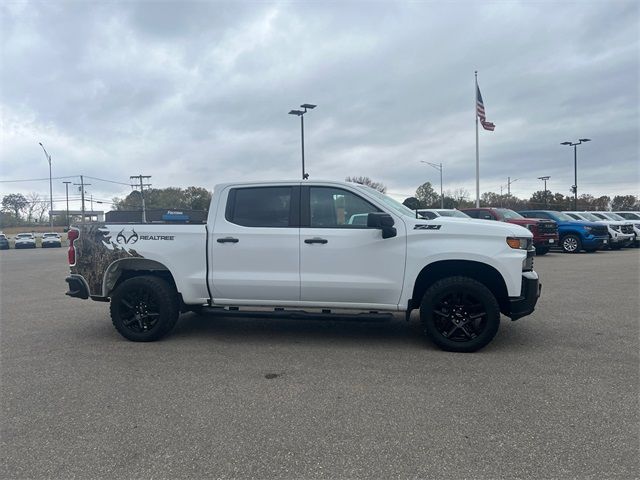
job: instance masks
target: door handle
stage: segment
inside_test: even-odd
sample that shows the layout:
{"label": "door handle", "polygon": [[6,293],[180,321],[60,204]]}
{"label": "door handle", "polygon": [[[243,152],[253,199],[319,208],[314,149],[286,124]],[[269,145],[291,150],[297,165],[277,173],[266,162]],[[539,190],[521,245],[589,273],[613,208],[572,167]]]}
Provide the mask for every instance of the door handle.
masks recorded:
{"label": "door handle", "polygon": [[316,238],[306,239],[304,241],[305,243],[310,244],[327,244],[328,242],[328,240],[322,238],[314,237]]}
{"label": "door handle", "polygon": [[227,237],[223,238],[218,238],[217,241],[219,243],[238,243],[239,241],[239,239],[231,237]]}

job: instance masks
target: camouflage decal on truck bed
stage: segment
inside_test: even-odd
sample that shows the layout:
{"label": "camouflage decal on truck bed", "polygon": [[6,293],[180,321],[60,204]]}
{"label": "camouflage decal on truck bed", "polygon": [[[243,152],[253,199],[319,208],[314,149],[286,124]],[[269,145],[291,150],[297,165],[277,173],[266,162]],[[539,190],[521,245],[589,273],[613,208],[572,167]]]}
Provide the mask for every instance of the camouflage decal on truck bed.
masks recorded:
{"label": "camouflage decal on truck bed", "polygon": [[91,295],[102,295],[102,288],[103,276],[109,265],[119,259],[136,257],[142,258],[133,247],[138,240],[138,236],[133,227],[124,229],[120,226],[120,230],[113,232],[112,226],[101,223],[84,225],[80,230],[80,236],[74,243],[76,251],[76,265],[71,268],[71,273],[82,275],[88,284]]}

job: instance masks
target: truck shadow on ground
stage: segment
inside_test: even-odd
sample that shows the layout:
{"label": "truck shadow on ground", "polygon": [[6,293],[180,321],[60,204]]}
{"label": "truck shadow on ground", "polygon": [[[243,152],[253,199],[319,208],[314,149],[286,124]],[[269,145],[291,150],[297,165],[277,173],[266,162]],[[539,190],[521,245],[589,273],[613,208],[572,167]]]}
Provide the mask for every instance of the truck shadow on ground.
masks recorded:
{"label": "truck shadow on ground", "polygon": [[[281,344],[332,344],[355,345],[372,344],[439,351],[439,349],[423,336],[419,319],[415,313],[409,322],[405,321],[404,316],[396,316],[389,320],[381,321],[354,321],[282,319],[274,318],[227,317],[220,315],[199,315],[188,313],[181,316],[175,328],[167,338],[168,341],[193,337],[236,343]],[[503,319],[502,326],[494,339],[485,349],[496,350],[520,348],[527,344],[527,336],[517,328],[511,328],[510,321]]]}
{"label": "truck shadow on ground", "polygon": [[419,323],[413,321],[408,323],[402,318],[393,318],[389,320],[365,321],[352,321],[320,319],[316,320],[304,319],[256,318],[240,316],[228,317],[221,315],[198,315],[189,313],[181,316],[171,336],[176,337],[210,337],[220,340],[235,342],[294,343],[357,343],[365,342],[398,343],[423,347],[426,342],[421,335]]}

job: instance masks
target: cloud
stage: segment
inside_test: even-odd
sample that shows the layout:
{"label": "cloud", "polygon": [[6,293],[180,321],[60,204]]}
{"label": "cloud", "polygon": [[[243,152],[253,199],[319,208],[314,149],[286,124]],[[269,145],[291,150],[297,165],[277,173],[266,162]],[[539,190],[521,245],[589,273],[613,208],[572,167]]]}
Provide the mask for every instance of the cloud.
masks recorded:
{"label": "cloud", "polygon": [[[330,3],[254,2],[197,2],[11,3],[2,5],[0,100],[2,107],[1,179],[47,177],[48,167],[37,142],[42,141],[53,156],[54,176],[85,175],[127,182],[129,175],[150,174],[154,186],[212,186],[217,182],[245,179],[298,178],[300,171],[299,119],[286,113],[306,101],[319,106],[305,117],[307,168],[313,178],[343,179],[349,175],[366,175],[387,185],[390,191],[411,194],[422,181],[438,182],[438,172],[419,161],[443,162],[445,189],[475,189],[474,70],[478,70],[488,118],[497,124],[496,132],[480,132],[481,189],[497,191],[509,178],[518,178],[513,192],[523,197],[542,187],[537,176],[550,175],[549,189],[566,193],[573,182],[573,154],[559,142],[587,137],[594,141],[579,148],[579,190],[596,194],[639,193],[639,5],[632,1],[573,4],[545,2],[453,3],[353,2]],[[126,194],[128,188],[96,181],[91,188],[100,197]],[[46,183],[0,184],[0,194],[18,189],[46,191]]]}

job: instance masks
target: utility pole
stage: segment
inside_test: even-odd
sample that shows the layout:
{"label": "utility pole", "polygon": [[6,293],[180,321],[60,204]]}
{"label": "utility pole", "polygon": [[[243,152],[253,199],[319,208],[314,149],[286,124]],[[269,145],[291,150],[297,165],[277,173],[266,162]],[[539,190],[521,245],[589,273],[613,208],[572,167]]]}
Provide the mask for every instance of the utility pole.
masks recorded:
{"label": "utility pole", "polygon": [[141,196],[142,210],[142,223],[146,223],[146,208],[144,194],[144,187],[149,187],[152,185],[149,183],[145,184],[142,179],[148,179],[152,176],[136,175],[138,176],[130,176],[130,179],[139,179],[139,185],[131,185],[135,188],[140,187]]}
{"label": "utility pole", "polygon": [[511,194],[511,190],[510,188],[512,183],[516,182],[519,179],[514,179],[512,182],[509,176],[508,178],[508,182],[507,186],[508,192],[508,196],[512,195]]}
{"label": "utility pole", "polygon": [[72,183],[71,181],[62,181],[65,185],[66,195],[66,213],[67,227],[70,227],[69,208],[68,188],[68,185]]}
{"label": "utility pole", "polygon": [[82,216],[81,223],[84,224],[85,222],[85,186],[88,186],[92,184],[90,184],[84,183],[83,179],[83,175],[80,175],[80,184],[75,184],[73,185],[80,186],[81,196],[81,204]]}
{"label": "utility pole", "polygon": [[91,209],[92,213],[94,211],[93,204],[93,200],[92,196],[93,197],[91,193],[90,199]]}
{"label": "utility pole", "polygon": [[544,194],[545,204],[545,208],[548,209],[548,205],[547,188],[547,180],[551,179],[550,178],[550,176],[537,177],[544,182]]}

